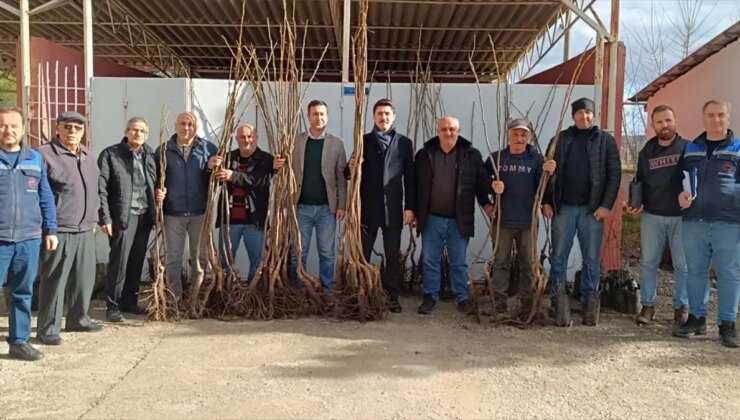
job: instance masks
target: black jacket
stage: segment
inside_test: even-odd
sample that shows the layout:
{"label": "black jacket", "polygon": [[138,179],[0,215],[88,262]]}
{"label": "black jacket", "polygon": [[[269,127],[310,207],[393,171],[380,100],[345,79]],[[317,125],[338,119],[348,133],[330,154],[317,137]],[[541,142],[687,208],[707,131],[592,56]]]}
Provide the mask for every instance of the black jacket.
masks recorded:
{"label": "black jacket", "polygon": [[[131,207],[134,157],[125,137],[120,143],[108,147],[101,152],[98,158],[98,166],[100,170],[100,176],[98,182],[98,190],[100,198],[99,219],[99,225],[112,224],[114,230],[126,230]],[[149,204],[149,214],[152,225],[155,219],[154,184],[156,177],[156,167],[153,149],[145,143],[142,147],[142,163],[145,169],[146,191]]]}
{"label": "black jacket", "polygon": [[543,170],[543,156],[531,145],[527,145],[524,153],[517,155],[511,155],[509,146],[501,151],[494,151],[485,163],[485,167],[489,174],[495,178],[494,166],[499,162],[498,173],[505,186],[504,192],[501,196],[501,221],[503,226],[507,228],[530,228],[532,219],[532,212],[536,192]]}
{"label": "black jacket", "polygon": [[[621,177],[621,162],[615,139],[611,135],[595,126],[590,129],[590,136],[587,142],[587,153],[590,161],[580,163],[584,176],[588,176],[590,182],[589,207],[592,212],[601,207],[612,210],[620,187]],[[554,160],[558,163],[552,182],[549,183],[542,204],[548,204],[554,207],[555,211],[559,210],[564,189],[566,188],[563,175],[567,166],[566,159],[569,147],[576,138],[576,129],[574,125],[561,132],[555,149]],[[552,139],[548,147],[548,155],[552,145]]]}
{"label": "black jacket", "polygon": [[[248,190],[246,199],[248,203],[251,222],[260,230],[264,230],[266,221],[270,197],[270,185],[273,172],[274,156],[257,147],[248,162],[245,172],[237,171],[240,153],[239,149],[231,151],[227,158],[226,167],[233,171],[232,181],[225,183],[230,195],[233,186],[244,186]],[[220,229],[224,206],[221,200],[217,217],[216,226]],[[220,200],[226,196],[222,194]]]}
{"label": "black jacket", "polygon": [[682,214],[677,198],[683,188],[681,179],[676,176],[677,166],[688,141],[677,135],[671,145],[665,148],[659,146],[657,137],[650,139],[639,153],[636,177],[642,184],[642,201],[645,212],[662,216],[681,216]]}
{"label": "black jacket", "polygon": [[[416,210],[416,190],[413,157],[414,151],[412,142],[408,137],[396,133],[387,151],[383,152],[374,133],[370,132],[363,136],[363,150],[362,177],[360,185],[360,194],[362,203],[361,224],[368,226],[377,226],[398,229],[403,228],[403,210]],[[349,165],[345,169],[345,177],[350,178]]]}
{"label": "black jacket", "polygon": [[[473,147],[471,142],[460,136],[457,141],[457,184],[456,217],[461,234],[468,237],[474,237],[475,201],[476,197],[480,205],[490,204],[489,194],[493,194],[491,185],[492,179],[484,168],[481,153]],[[440,148],[439,137],[435,137],[425,143],[423,148],[416,154],[415,163],[417,186],[417,233],[423,232],[425,222],[428,215],[433,178],[432,161],[434,153]]]}

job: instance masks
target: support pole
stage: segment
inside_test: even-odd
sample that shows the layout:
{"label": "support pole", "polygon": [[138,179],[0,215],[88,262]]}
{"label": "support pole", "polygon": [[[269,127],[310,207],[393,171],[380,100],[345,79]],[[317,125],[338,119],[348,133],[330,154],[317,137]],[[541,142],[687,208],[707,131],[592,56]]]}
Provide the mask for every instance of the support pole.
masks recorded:
{"label": "support pole", "polygon": [[84,69],[85,75],[84,79],[85,95],[85,112],[88,122],[88,126],[86,130],[87,144],[89,148],[91,144],[90,122],[91,120],[91,84],[94,74],[93,65],[94,67],[93,54],[93,19],[92,0],[83,0],[83,22],[84,44]]}
{"label": "support pole", "polygon": [[[25,131],[26,137],[30,135],[30,127],[31,109],[30,105],[31,85],[30,52],[30,38],[29,5],[29,0],[20,0],[20,11],[21,31],[20,35],[21,47],[21,63],[22,107]],[[26,144],[30,144],[27,140]],[[27,137],[26,140],[31,138]]]}
{"label": "support pole", "polygon": [[615,125],[616,111],[617,84],[618,44],[619,14],[620,0],[611,0],[611,15],[610,30],[612,39],[610,45],[609,59],[608,90],[607,95],[608,99],[607,106],[607,121],[606,128],[613,136],[616,129]]}
{"label": "support pole", "polygon": [[350,48],[351,44],[350,39],[350,28],[351,6],[351,0],[344,0],[343,14],[342,39],[342,83],[349,83],[349,64]]}
{"label": "support pole", "polygon": [[603,82],[604,60],[604,40],[598,33],[596,37],[595,54],[595,63],[594,86],[594,104],[595,102],[594,119],[595,123],[603,127],[602,114]]}
{"label": "support pole", "polygon": [[565,18],[566,24],[565,28],[563,46],[564,44],[563,55],[563,62],[568,61],[570,57],[571,37],[571,32],[569,28],[572,17],[570,11],[565,11]]}

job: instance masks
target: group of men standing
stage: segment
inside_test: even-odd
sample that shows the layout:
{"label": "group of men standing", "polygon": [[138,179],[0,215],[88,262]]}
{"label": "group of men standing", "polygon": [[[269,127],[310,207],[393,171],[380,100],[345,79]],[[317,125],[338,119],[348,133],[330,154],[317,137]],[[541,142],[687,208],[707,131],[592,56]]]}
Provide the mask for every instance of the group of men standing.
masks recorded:
{"label": "group of men standing", "polygon": [[[415,153],[412,141],[395,129],[395,105],[385,98],[373,105],[373,129],[364,136],[362,162],[353,153],[348,162],[342,140],[327,132],[328,107],[322,100],[311,101],[307,107],[309,130],[297,137],[291,161],[297,184],[295,200],[301,237],[301,260],[305,266],[314,230],[320,262],[319,275],[325,295],[333,292],[337,221],[344,220],[348,181],[361,164],[362,244],[365,259],[370,260],[379,230],[382,234],[386,266],[382,277],[391,313],[403,311],[399,301],[401,233],[405,224],[416,228],[423,246],[423,298],[417,312],[428,315],[436,308],[440,294],[443,254],[446,249],[458,309],[467,313],[476,309],[467,292],[467,244],[475,232],[476,200],[490,218],[496,217],[495,204],[499,200],[501,222],[493,268],[495,311],[506,312],[511,264],[517,264],[521,299],[532,298],[532,215],[537,213],[535,195],[543,173],[551,175],[542,202],[542,215],[553,220],[550,290],[556,325],[568,326],[571,314],[565,285],[569,254],[577,236],[583,260],[580,290],[584,325],[597,325],[599,314],[600,253],[605,221],[614,206],[620,185],[621,165],[614,137],[594,125],[594,102],[583,97],[572,104],[573,125],[555,136],[548,147],[547,159],[530,143],[534,129],[526,119],[514,119],[507,125],[507,147],[484,158],[460,132],[459,119],[449,116],[438,119],[437,134]],[[96,161],[81,141],[87,119],[76,112],[63,112],[57,119],[57,137],[35,150],[22,143],[23,118],[19,109],[0,108],[0,204],[5,210],[0,218],[0,276],[6,276],[10,297],[10,357],[37,361],[43,355],[29,344],[33,281],[40,270],[38,342],[59,346],[63,307],[67,306],[66,331],[94,332],[103,328],[88,317],[95,274],[95,228],[109,236],[111,250],[107,276],[107,321],[124,322],[124,313],[145,314],[138,304],[138,290],[157,203],[162,202],[167,246],[167,282],[178,299],[183,297],[182,272],[184,247],[187,240],[192,274],[206,267],[205,252],[198,252],[209,194],[209,180],[213,172],[228,193],[221,196],[229,213],[218,212],[217,228],[228,222],[231,261],[243,241],[249,258],[248,282],[253,278],[263,251],[271,177],[285,165],[285,159],[260,150],[255,126],[239,125],[234,135],[238,147],[223,160],[213,144],[197,135],[198,119],[187,111],[177,116],[174,136],[156,151],[146,144],[149,128],[143,117],[129,119],[122,142],[104,149]],[[706,132],[690,143],[676,134],[676,119],[670,106],[657,106],[651,114],[656,137],[646,144],[639,157],[637,179],[644,184],[641,208],[627,208],[629,213],[642,213],[642,311],[636,320],[640,325],[653,322],[657,267],[666,237],[671,245],[676,279],[674,335],[682,337],[705,333],[711,260],[717,263],[720,336],[724,345],[736,348],[735,321],[740,290],[740,142],[729,129],[730,104],[712,100],[703,107]],[[695,179],[698,190],[693,193],[682,190],[684,174]],[[221,229],[220,250],[226,267],[226,229]]]}

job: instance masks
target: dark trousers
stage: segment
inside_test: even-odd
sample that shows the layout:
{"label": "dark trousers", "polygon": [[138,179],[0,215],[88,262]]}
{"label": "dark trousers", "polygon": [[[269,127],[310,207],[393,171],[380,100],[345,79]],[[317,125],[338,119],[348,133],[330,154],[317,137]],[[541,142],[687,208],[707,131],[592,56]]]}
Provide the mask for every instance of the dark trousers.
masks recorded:
{"label": "dark trousers", "polygon": [[508,228],[501,226],[498,237],[498,244],[494,258],[493,271],[493,287],[495,293],[506,294],[509,289],[510,283],[510,268],[512,263],[511,258],[512,249],[516,243],[516,264],[519,270],[519,281],[518,290],[520,294],[527,294],[532,292],[532,275],[531,228]]}
{"label": "dark trousers", "polygon": [[364,257],[369,263],[377,236],[378,230],[382,230],[385,260],[385,269],[382,275],[382,281],[384,289],[390,298],[398,298],[400,286],[400,249],[402,229],[390,229],[376,225],[372,226],[362,225],[361,237]]}
{"label": "dark trousers", "polygon": [[140,215],[129,215],[128,225],[125,230],[113,230],[113,235],[109,238],[110,248],[110,254],[108,266],[106,287],[107,301],[107,309],[112,310],[119,309],[119,306],[130,307],[137,304],[140,281],[147,252],[147,247],[152,225],[147,213]]}
{"label": "dark trousers", "polygon": [[61,323],[66,296],[67,315],[66,320],[66,328],[83,328],[89,326],[91,322],[88,313],[95,281],[96,258],[94,230],[79,233],[58,233],[58,248],[54,251],[43,251],[41,257],[39,295],[39,308],[37,326],[37,335],[46,336],[59,334],[61,329]]}

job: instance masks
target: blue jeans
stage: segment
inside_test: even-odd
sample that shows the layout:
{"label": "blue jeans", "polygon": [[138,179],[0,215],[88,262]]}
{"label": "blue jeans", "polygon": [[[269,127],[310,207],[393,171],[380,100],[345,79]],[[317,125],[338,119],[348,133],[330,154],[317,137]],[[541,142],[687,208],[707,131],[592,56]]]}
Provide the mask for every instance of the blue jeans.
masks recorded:
{"label": "blue jeans", "polygon": [[336,232],[336,215],[332,213],[328,204],[324,205],[310,205],[298,204],[297,209],[297,218],[301,235],[302,259],[302,263],[305,268],[314,227],[316,231],[320,270],[319,275],[323,290],[325,294],[331,294],[334,281]]}
{"label": "blue jeans", "polygon": [[683,221],[683,236],[688,272],[688,292],[690,313],[698,317],[706,317],[710,290],[709,272],[712,260],[714,258],[718,280],[717,292],[718,310],[718,323],[724,321],[735,322],[737,315],[738,302],[740,298],[740,224],[720,222]]}
{"label": "blue jeans", "polygon": [[680,216],[669,217],[656,215],[645,212],[641,217],[641,253],[640,282],[641,304],[645,306],[654,306],[656,297],[657,277],[658,268],[662,258],[665,242],[668,238],[673,265],[675,286],[672,307],[676,309],[688,306],[688,293],[686,284],[688,275],[684,250],[682,232],[682,221]]}
{"label": "blue jeans", "polygon": [[[247,278],[247,282],[251,281],[260,262],[262,254],[264,241],[264,231],[259,229],[255,225],[251,224],[231,224],[229,227],[229,234],[231,245],[231,257],[234,262],[241,242],[243,242],[245,246],[249,260],[249,269]],[[224,231],[219,237],[219,249],[222,256],[222,264],[225,268],[226,272],[230,272],[230,268],[225,257]]]}
{"label": "blue jeans", "polygon": [[468,299],[467,276],[467,246],[470,238],[462,236],[458,226],[457,219],[436,216],[429,214],[426,220],[422,235],[423,271],[423,293],[432,295],[435,301],[439,300],[441,284],[441,262],[443,251],[446,245],[448,254],[451,272],[451,286],[458,302]]}
{"label": "blue jeans", "polygon": [[553,250],[551,258],[550,281],[550,288],[551,296],[555,298],[560,285],[566,281],[569,256],[573,245],[574,238],[577,234],[582,256],[582,265],[580,287],[581,302],[585,303],[590,295],[599,292],[600,278],[600,250],[602,242],[604,223],[595,219],[588,206],[578,206],[562,205],[556,216],[552,219],[552,242]]}
{"label": "blue jeans", "polygon": [[12,345],[25,343],[29,340],[31,329],[31,302],[33,291],[33,285],[38,269],[41,239],[33,239],[15,243],[0,241],[0,279],[4,278],[7,273],[7,287],[9,291],[9,331],[7,342]]}

